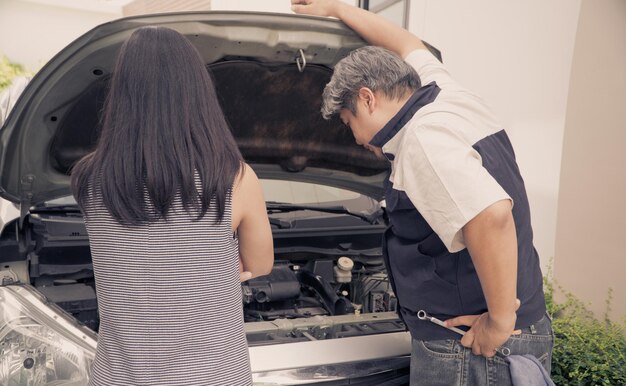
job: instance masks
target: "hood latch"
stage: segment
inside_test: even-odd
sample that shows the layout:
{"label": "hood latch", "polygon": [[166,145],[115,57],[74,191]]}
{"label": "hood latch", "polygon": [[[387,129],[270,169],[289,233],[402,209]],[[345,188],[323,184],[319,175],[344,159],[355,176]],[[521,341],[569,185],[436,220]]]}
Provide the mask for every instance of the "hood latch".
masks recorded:
{"label": "hood latch", "polygon": [[298,57],[296,57],[296,62],[299,72],[303,72],[307,64],[303,49],[299,49],[299,52],[300,56]]}

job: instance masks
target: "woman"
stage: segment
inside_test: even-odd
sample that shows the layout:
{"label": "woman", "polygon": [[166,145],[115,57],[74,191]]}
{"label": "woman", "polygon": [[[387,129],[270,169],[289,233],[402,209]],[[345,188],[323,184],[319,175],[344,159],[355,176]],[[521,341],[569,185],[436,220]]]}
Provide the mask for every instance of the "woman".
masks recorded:
{"label": "woman", "polygon": [[254,172],[243,161],[219,105],[213,84],[196,49],[185,37],[173,30],[160,27],[144,27],[135,31],[120,49],[104,111],[102,132],[96,149],[77,163],[72,174],[73,192],[84,213],[91,246],[101,320],[97,352],[89,382],[94,385],[158,385],[191,384],[248,385],[252,383],[246,339],[244,334],[239,277],[243,265],[248,273],[246,277],[268,274],[273,266],[273,244],[261,186]]}

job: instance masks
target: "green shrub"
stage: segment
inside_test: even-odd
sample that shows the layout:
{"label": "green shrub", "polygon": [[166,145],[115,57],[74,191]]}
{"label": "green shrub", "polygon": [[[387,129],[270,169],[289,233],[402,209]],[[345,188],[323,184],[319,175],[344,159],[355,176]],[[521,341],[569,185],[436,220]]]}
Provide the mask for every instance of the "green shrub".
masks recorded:
{"label": "green shrub", "polygon": [[544,287],[548,311],[553,317],[553,327],[555,335],[555,343],[552,362],[552,378],[556,385],[626,385],[626,340],[624,336],[626,321],[619,323],[613,322],[608,319],[612,297],[611,289],[607,298],[607,310],[603,321],[596,319],[591,311],[586,308],[583,302],[561,288],[557,288],[565,294],[566,298],[565,303],[557,304],[554,299],[555,284],[544,278]]}
{"label": "green shrub", "polygon": [[11,63],[4,55],[0,55],[0,91],[9,86],[14,78],[21,75],[28,76],[32,75],[32,73],[26,70],[23,66],[19,64]]}

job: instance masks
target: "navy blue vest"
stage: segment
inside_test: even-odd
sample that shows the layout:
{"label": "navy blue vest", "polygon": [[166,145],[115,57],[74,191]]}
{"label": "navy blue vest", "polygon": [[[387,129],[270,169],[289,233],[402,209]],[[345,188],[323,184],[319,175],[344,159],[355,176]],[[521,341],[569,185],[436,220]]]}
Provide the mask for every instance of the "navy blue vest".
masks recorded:
{"label": "navy blue vest", "polygon": [[[460,339],[459,335],[442,327],[417,318],[416,311],[423,310],[442,320],[461,315],[479,314],[488,311],[478,276],[469,253],[467,249],[451,254],[404,192],[395,190],[392,183],[387,179],[385,197],[389,226],[384,236],[383,251],[391,284],[399,303],[399,313],[414,339],[425,340]],[[516,163],[513,149],[505,132],[500,131],[477,142],[473,147],[481,154],[483,165],[514,201],[513,213],[518,241],[518,278],[517,293],[522,305],[518,311],[516,328],[525,327],[540,319],[545,312],[545,303],[542,286],[543,282],[537,252],[533,246],[529,207],[524,184]],[[417,90],[398,113],[380,130],[370,143],[374,146],[381,147],[402,130],[419,109],[435,100],[441,89],[433,82]],[[388,159],[393,160],[394,154],[384,153]]]}

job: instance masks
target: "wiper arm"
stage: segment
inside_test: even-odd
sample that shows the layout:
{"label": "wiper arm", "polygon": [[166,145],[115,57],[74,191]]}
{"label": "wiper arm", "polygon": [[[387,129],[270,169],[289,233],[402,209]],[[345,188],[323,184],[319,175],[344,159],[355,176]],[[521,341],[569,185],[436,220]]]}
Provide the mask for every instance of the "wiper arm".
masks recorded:
{"label": "wiper arm", "polygon": [[380,218],[380,211],[376,211],[373,213],[369,213],[355,212],[350,210],[344,206],[339,205],[329,206],[305,205],[284,203],[268,201],[266,204],[268,214],[282,212],[286,212],[306,210],[330,213],[346,214],[360,218],[370,223],[373,223],[375,219]]}
{"label": "wiper arm", "polygon": [[81,211],[80,207],[76,204],[71,204],[67,205],[37,205],[34,207],[32,212],[79,212]]}

